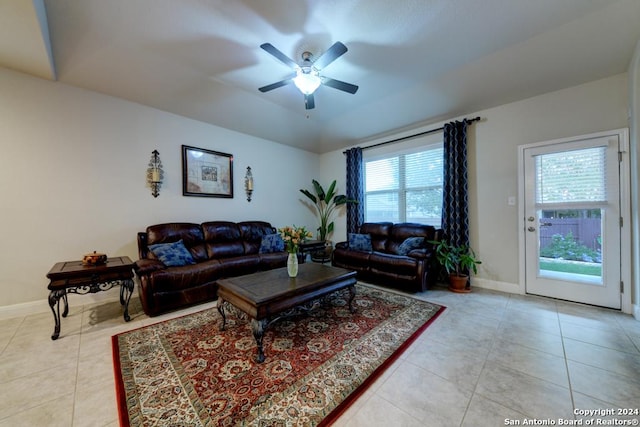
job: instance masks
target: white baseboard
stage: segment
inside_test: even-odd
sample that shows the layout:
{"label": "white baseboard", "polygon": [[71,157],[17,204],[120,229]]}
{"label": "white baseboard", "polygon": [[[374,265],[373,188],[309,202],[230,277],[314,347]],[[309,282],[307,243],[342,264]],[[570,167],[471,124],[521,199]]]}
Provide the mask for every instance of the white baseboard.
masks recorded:
{"label": "white baseboard", "polygon": [[[494,290],[508,293],[521,294],[525,294],[525,290],[518,285],[518,284],[506,282],[502,282],[485,279],[476,277],[472,277],[472,287],[476,287],[486,289]],[[632,306],[630,314],[637,320],[640,321],[640,305],[634,304]]]}
{"label": "white baseboard", "polygon": [[471,281],[472,287],[476,287],[480,288],[487,289],[509,293],[518,294],[524,294],[524,290],[516,283],[503,282],[492,280],[476,277],[472,277]]}
{"label": "white baseboard", "polygon": [[0,307],[0,319],[7,319],[17,317],[19,317],[46,312],[52,312],[46,300],[39,300],[41,301],[36,301]]}
{"label": "white baseboard", "polygon": [[[5,306],[0,306],[0,320],[43,313],[52,313],[47,299]],[[71,309],[89,304],[110,302],[119,300],[119,292],[104,292],[84,295],[68,294],[69,305]],[[139,297],[135,292],[131,299]]]}

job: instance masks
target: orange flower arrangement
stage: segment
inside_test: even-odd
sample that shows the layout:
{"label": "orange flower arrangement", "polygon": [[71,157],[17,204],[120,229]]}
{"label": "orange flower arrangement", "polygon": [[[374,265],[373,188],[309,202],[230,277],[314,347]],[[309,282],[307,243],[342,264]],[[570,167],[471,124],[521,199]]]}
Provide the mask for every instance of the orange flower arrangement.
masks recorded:
{"label": "orange flower arrangement", "polygon": [[307,231],[305,227],[298,227],[294,226],[286,226],[278,230],[285,244],[285,248],[287,252],[292,253],[297,253],[299,245],[307,239],[312,237],[312,233],[309,231]]}

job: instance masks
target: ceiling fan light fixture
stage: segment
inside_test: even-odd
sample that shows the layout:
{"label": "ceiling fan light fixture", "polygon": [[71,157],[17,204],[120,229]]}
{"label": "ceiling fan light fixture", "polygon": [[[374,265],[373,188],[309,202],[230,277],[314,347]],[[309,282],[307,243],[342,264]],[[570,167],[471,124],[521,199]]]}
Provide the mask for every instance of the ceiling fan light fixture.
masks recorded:
{"label": "ceiling fan light fixture", "polygon": [[309,95],[313,94],[315,90],[319,87],[321,83],[321,79],[318,72],[314,70],[310,69],[306,70],[302,68],[296,71],[297,76],[293,78],[294,85],[305,95]]}
{"label": "ceiling fan light fixture", "polygon": [[313,94],[320,85],[325,85],[331,88],[352,94],[356,93],[358,86],[320,75],[322,70],[349,50],[343,43],[337,41],[316,60],[312,60],[313,56],[309,51],[302,52],[302,62],[298,64],[286,55],[269,43],[263,43],[260,47],[275,58],[295,71],[295,75],[289,77],[283,80],[258,88],[260,92],[267,92],[289,84],[293,82],[300,92],[304,95],[305,107],[308,110],[315,108],[315,103]]}

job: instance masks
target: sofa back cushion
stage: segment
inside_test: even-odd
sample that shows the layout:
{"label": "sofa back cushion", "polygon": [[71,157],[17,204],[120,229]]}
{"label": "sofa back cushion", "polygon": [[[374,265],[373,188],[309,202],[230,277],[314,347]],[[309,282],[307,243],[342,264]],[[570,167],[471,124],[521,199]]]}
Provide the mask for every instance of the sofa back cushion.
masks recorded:
{"label": "sofa back cushion", "polygon": [[[207,259],[202,231],[200,225],[191,223],[168,223],[149,226],[146,230],[147,238],[146,240],[147,246],[151,245],[167,243],[173,243],[182,240],[184,245],[189,251],[196,262]],[[158,259],[151,251],[147,251],[147,257],[151,259]]]}
{"label": "sofa back cushion", "polygon": [[245,253],[240,230],[237,224],[233,222],[223,221],[213,221],[202,224],[207,255],[211,259],[225,258],[244,255]]}
{"label": "sofa back cushion", "polygon": [[400,223],[392,225],[390,232],[389,239],[387,240],[385,252],[398,255],[405,255],[400,249],[403,243],[409,238],[416,237],[420,237],[424,238],[423,247],[427,247],[428,241],[436,239],[435,227],[427,225],[411,223]]}
{"label": "sofa back cushion", "polygon": [[270,223],[262,221],[244,221],[237,224],[241,234],[241,237],[244,248],[245,254],[255,254],[259,253],[260,248],[263,236],[277,233],[277,231]]}
{"label": "sofa back cushion", "polygon": [[390,230],[394,223],[388,222],[382,222],[380,223],[365,223],[361,225],[359,232],[361,234],[367,234],[371,235],[371,243],[373,251],[384,252],[386,247],[389,236]]}

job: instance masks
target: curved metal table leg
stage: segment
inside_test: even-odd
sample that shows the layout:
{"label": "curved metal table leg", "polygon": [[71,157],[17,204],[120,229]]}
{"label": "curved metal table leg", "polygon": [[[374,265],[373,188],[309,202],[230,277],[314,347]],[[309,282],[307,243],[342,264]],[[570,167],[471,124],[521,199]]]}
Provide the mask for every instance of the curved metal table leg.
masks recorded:
{"label": "curved metal table leg", "polygon": [[120,301],[121,305],[124,305],[124,320],[127,322],[131,320],[129,315],[128,308],[131,297],[133,292],[134,286],[134,280],[123,280],[121,284],[120,295]]}
{"label": "curved metal table leg", "polygon": [[125,287],[124,282],[125,281],[121,282],[120,291],[120,304],[123,305],[125,304]]}
{"label": "curved metal table leg", "polygon": [[55,325],[54,327],[54,331],[51,337],[52,340],[56,340],[59,336],[61,327],[60,314],[60,299],[63,298],[65,303],[65,308],[63,314],[66,317],[68,310],[67,298],[65,290],[51,290],[48,299],[50,307],[52,311],[54,318]]}
{"label": "curved metal table leg", "polygon": [[217,309],[220,314],[222,317],[223,322],[220,329],[222,331],[224,331],[226,326],[226,316],[224,312],[224,305],[226,301],[219,297],[217,305]]}
{"label": "curved metal table leg", "polygon": [[265,319],[259,320],[251,319],[251,324],[252,330],[258,349],[258,353],[256,357],[256,363],[263,363],[265,359],[265,355],[263,349],[263,340],[264,332],[269,322]]}
{"label": "curved metal table leg", "polygon": [[349,305],[349,308],[351,313],[355,313],[356,309],[353,306],[353,301],[356,295],[356,291],[355,286],[351,286],[348,288],[350,296],[348,301]]}
{"label": "curved metal table leg", "polygon": [[62,297],[64,301],[64,309],[62,315],[62,317],[67,317],[69,311],[68,296],[66,289],[65,289],[58,291],[63,293]]}

